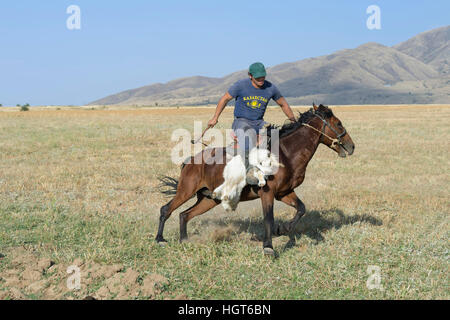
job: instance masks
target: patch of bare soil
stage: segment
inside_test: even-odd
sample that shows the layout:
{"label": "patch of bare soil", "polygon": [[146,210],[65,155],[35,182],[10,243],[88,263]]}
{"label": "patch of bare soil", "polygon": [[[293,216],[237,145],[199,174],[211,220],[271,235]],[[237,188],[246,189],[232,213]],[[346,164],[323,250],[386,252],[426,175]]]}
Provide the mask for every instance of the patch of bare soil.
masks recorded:
{"label": "patch of bare soil", "polygon": [[160,294],[164,285],[168,284],[168,280],[164,276],[157,274],[143,274],[131,268],[125,269],[121,264],[107,265],[83,261],[78,259],[69,264],[58,264],[47,258],[40,258],[33,252],[24,248],[14,248],[0,258],[0,263],[7,258],[10,258],[7,268],[2,268],[0,272],[0,300],[11,299],[15,300],[32,299],[148,299],[154,299]]}

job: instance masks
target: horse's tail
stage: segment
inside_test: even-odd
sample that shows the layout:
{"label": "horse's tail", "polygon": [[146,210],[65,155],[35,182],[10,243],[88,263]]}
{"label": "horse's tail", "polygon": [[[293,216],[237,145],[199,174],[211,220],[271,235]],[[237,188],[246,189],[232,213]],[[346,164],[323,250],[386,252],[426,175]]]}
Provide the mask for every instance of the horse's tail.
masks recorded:
{"label": "horse's tail", "polygon": [[[157,178],[160,182],[160,183],[157,187],[157,188],[159,192],[164,194],[167,196],[175,195],[177,193],[178,181],[177,179],[164,175],[162,175]],[[200,192],[205,196],[212,199],[212,192],[205,187],[199,190],[199,192]],[[191,196],[194,197],[195,195]]]}
{"label": "horse's tail", "polygon": [[[176,195],[179,183],[179,180],[166,175],[159,175],[157,179],[161,182],[157,187],[158,191],[166,195],[167,196]],[[185,159],[181,165],[181,174],[182,176],[187,164],[195,163],[193,156],[190,156]],[[205,187],[204,187],[197,191],[205,196],[211,198],[213,193]],[[197,164],[195,171],[196,171],[196,177],[200,177],[201,173]],[[200,157],[203,157],[203,151],[197,155]],[[189,166],[190,170],[194,167],[190,167]],[[195,197],[195,193],[194,195],[191,197]]]}
{"label": "horse's tail", "polygon": [[[179,181],[177,179],[170,177],[166,175],[159,175],[157,179],[161,182],[160,183],[157,187],[158,191],[168,196],[173,195],[175,195],[177,190],[178,184]],[[191,157],[191,155],[184,160],[180,166],[180,169],[183,170],[186,165],[186,164],[190,163]]]}
{"label": "horse's tail", "polygon": [[177,190],[178,184],[178,180],[174,178],[170,177],[166,175],[161,175],[157,178],[160,182],[160,183],[157,187],[158,191],[168,196],[173,195],[175,195]]}

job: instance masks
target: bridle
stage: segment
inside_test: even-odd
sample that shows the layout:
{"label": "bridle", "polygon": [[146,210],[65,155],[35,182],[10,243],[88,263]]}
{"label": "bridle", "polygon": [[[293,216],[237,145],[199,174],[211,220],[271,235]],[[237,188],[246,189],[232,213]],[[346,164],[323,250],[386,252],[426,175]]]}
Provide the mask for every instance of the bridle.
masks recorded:
{"label": "bridle", "polygon": [[[323,118],[318,114],[314,111],[313,114],[320,119],[323,123],[322,129],[320,131],[317,129],[306,123],[303,123],[303,125],[308,127],[318,132],[322,135],[323,135],[332,141],[331,147],[333,147],[337,145],[343,145],[342,140],[341,138],[347,134],[345,127],[343,131],[343,132],[339,134],[328,122],[328,121]],[[326,134],[325,134],[324,130],[326,126],[329,128],[336,134],[336,138],[333,138]]]}

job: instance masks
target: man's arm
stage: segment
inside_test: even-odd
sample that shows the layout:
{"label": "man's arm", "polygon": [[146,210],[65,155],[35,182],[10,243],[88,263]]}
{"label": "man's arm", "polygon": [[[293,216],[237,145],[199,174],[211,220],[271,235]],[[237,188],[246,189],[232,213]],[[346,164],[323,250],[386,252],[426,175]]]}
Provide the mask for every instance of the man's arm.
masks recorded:
{"label": "man's arm", "polygon": [[275,101],[281,108],[284,113],[291,121],[295,121],[295,117],[292,110],[284,97],[282,97]]}
{"label": "man's arm", "polygon": [[226,106],[229,101],[233,99],[233,97],[227,92],[226,92],[219,101],[214,115],[213,118],[208,121],[208,127],[213,127],[217,124],[219,117],[223,110]]}

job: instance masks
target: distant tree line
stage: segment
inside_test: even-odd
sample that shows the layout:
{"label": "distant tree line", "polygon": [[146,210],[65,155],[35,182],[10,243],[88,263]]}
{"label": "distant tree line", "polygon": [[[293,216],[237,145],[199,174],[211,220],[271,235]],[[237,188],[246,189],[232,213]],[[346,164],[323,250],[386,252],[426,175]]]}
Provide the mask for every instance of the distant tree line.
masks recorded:
{"label": "distant tree line", "polygon": [[20,104],[17,104],[18,107],[20,107],[20,111],[29,111],[29,109],[30,105],[28,103],[21,106]]}
{"label": "distant tree line", "polygon": [[[28,111],[30,106],[28,103],[27,104],[20,106],[22,105],[18,104],[15,106],[22,108],[19,110],[24,111]],[[1,105],[0,103],[0,107],[3,107],[2,103]]]}

